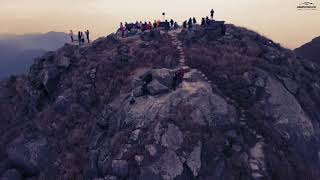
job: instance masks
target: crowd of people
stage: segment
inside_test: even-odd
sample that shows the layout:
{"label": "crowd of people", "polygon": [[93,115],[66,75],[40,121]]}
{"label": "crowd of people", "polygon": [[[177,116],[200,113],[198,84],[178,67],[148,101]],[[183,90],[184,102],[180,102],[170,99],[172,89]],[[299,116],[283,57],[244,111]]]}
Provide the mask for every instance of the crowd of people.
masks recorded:
{"label": "crowd of people", "polygon": [[90,43],[90,34],[89,30],[87,30],[83,33],[82,31],[78,31],[78,35],[76,40],[74,37],[74,35],[73,30],[70,30],[70,33],[71,43],[78,42],[79,44],[80,45],[85,43],[85,40],[87,40],[87,43]]}
{"label": "crowd of people", "polygon": [[121,21],[118,31],[119,32],[121,32],[121,36],[124,37],[125,37],[126,33],[131,33],[133,29],[140,30],[143,32],[147,30],[149,30],[157,28],[164,28],[165,32],[167,32],[171,29],[177,28],[179,27],[177,22],[172,19],[170,21],[166,20],[163,22],[162,22],[159,20],[154,20],[154,21],[152,24],[151,21],[149,21],[141,22],[143,21],[133,23],[129,23],[125,22],[124,25]]}
{"label": "crowd of people", "polygon": [[[189,30],[192,29],[193,25],[197,24],[197,21],[195,17],[191,18],[190,16],[189,20],[184,21],[182,26],[184,27],[182,28],[188,28]],[[207,25],[211,23],[210,22],[214,20],[213,18],[214,16],[214,11],[213,8],[210,12],[210,16],[211,18],[210,20],[208,16],[202,18],[201,21],[201,26]]]}

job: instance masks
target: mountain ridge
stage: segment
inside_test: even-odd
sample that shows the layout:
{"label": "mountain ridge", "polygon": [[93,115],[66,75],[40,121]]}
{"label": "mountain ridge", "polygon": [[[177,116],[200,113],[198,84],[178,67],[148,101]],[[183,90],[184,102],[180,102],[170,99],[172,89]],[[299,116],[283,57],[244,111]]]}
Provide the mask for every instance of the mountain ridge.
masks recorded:
{"label": "mountain ridge", "polygon": [[[320,102],[320,68],[315,62],[297,57],[293,52],[252,31],[232,25],[226,25],[226,35],[212,34],[197,26],[190,30],[179,29],[176,35],[165,34],[156,29],[144,32],[137,31],[125,38],[114,34],[98,39],[88,46],[76,46],[68,44],[57,50],[36,59],[28,75],[13,77],[0,82],[0,113],[0,127],[1,140],[0,159],[0,173],[3,177],[12,172],[26,178],[42,179],[154,179],[271,179],[275,180],[290,179],[316,179],[320,176],[319,167],[319,111],[317,106]],[[184,65],[189,66],[181,87],[172,90],[173,74]],[[150,94],[146,97],[142,96],[143,78],[151,74],[153,78],[148,87]],[[129,100],[133,95],[135,100],[132,105]]]}

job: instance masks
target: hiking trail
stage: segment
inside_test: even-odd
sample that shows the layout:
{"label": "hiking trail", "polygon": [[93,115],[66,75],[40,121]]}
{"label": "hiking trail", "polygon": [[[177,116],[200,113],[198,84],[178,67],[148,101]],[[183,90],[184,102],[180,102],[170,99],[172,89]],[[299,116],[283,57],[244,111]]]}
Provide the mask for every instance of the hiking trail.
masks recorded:
{"label": "hiking trail", "polygon": [[[240,122],[239,124],[241,129],[245,132],[255,137],[256,141],[257,141],[255,145],[250,150],[250,152],[251,158],[249,159],[250,163],[251,174],[252,178],[256,179],[260,179],[264,177],[263,173],[264,174],[266,170],[265,167],[263,153],[264,137],[249,126],[248,120],[247,117],[247,110],[239,105],[235,100],[230,98],[231,97],[225,97],[226,101],[230,104],[234,105],[238,109]],[[173,30],[175,31],[170,31],[169,34],[170,35],[172,40],[172,44],[178,49],[179,53],[179,68],[185,69],[188,71],[185,75],[184,77],[184,81],[189,79],[192,72],[196,72],[200,74],[207,83],[214,89],[218,89],[216,85],[210,80],[207,77],[204,73],[197,69],[193,69],[186,65],[186,56],[184,51],[183,44],[178,38],[178,34],[182,31],[180,30]],[[187,89],[188,85],[187,83],[183,83],[183,88]]]}

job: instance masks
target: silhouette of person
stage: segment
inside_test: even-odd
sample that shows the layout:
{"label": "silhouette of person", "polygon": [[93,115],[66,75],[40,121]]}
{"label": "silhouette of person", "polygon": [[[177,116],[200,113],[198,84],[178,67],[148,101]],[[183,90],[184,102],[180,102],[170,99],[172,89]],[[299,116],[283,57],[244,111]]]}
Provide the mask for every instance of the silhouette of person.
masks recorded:
{"label": "silhouette of person", "polygon": [[80,46],[81,44],[81,33],[82,32],[78,31],[78,40]]}
{"label": "silhouette of person", "polygon": [[213,20],[214,12],[213,8],[210,12],[211,20]]}
{"label": "silhouette of person", "polygon": [[86,32],[85,30],[85,32],[87,39],[88,43],[90,43],[90,38],[89,37],[90,33],[88,29]]}
{"label": "silhouette of person", "polygon": [[155,20],[154,19],[153,28],[157,28],[157,21]]}
{"label": "silhouette of person", "polygon": [[133,92],[131,92],[129,103],[131,105],[132,105],[136,102]]}
{"label": "silhouette of person", "polygon": [[176,30],[179,26],[177,22],[174,23],[174,27]]}
{"label": "silhouette of person", "polygon": [[175,72],[173,76],[172,83],[172,88],[175,92],[177,86],[178,78],[178,72]]}
{"label": "silhouette of person", "polygon": [[201,22],[201,26],[203,26],[207,23],[206,22],[205,18],[202,18]]}
{"label": "silhouette of person", "polygon": [[122,22],[120,24],[120,28],[119,29],[121,32],[122,38],[124,38],[125,29]]}
{"label": "silhouette of person", "polygon": [[183,28],[187,28],[187,21],[184,21],[183,24]]}
{"label": "silhouette of person", "polygon": [[193,24],[196,24],[197,22],[195,17],[193,17],[192,21],[193,19]]}
{"label": "silhouette of person", "polygon": [[207,15],[206,20],[206,24],[210,24],[210,20]]}
{"label": "silhouette of person", "polygon": [[74,41],[73,37],[74,35],[72,30],[70,30],[70,36],[72,44]]}
{"label": "silhouette of person", "polygon": [[188,25],[188,26],[189,31],[192,27],[192,18],[189,18]]}
{"label": "silhouette of person", "polygon": [[172,27],[174,26],[174,22],[172,18],[170,21],[171,28]]}
{"label": "silhouette of person", "polygon": [[165,22],[165,33],[169,33],[168,32],[170,28],[170,24],[166,19]]}
{"label": "silhouette of person", "polygon": [[79,32],[81,33],[81,42],[84,43],[84,36],[83,32]]}

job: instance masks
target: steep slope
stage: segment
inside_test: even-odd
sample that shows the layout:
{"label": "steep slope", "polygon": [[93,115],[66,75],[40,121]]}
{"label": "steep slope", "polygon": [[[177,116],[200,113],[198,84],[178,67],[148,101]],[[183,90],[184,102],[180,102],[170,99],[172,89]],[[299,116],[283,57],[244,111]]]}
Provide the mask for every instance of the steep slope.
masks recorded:
{"label": "steep slope", "polygon": [[311,60],[317,63],[319,63],[320,59],[320,51],[319,53],[320,45],[320,37],[316,37],[318,38],[314,38],[311,42],[309,42],[294,50],[295,53],[300,56],[304,58],[310,59]]}
{"label": "steep slope", "polygon": [[[293,52],[282,47],[254,32],[228,24],[226,36],[213,37],[201,28],[195,26],[192,31],[178,30],[166,35],[154,30],[122,38],[113,35],[96,40],[92,45],[85,47],[67,45],[55,52],[51,52],[36,60],[28,75],[15,77],[1,82],[0,91],[0,163],[0,174],[4,177],[12,176],[37,179],[222,179],[230,180],[243,179],[270,179],[274,180],[291,179],[306,179],[315,180],[320,176],[319,145],[319,108],[320,98],[319,83],[320,77],[318,65],[310,61],[296,58]],[[188,71],[181,86],[175,90],[172,89],[173,75],[180,67]],[[144,79],[152,74],[153,79],[148,85],[150,95],[146,97],[142,96],[141,89]],[[130,105],[131,95],[135,96],[135,103]]]}

